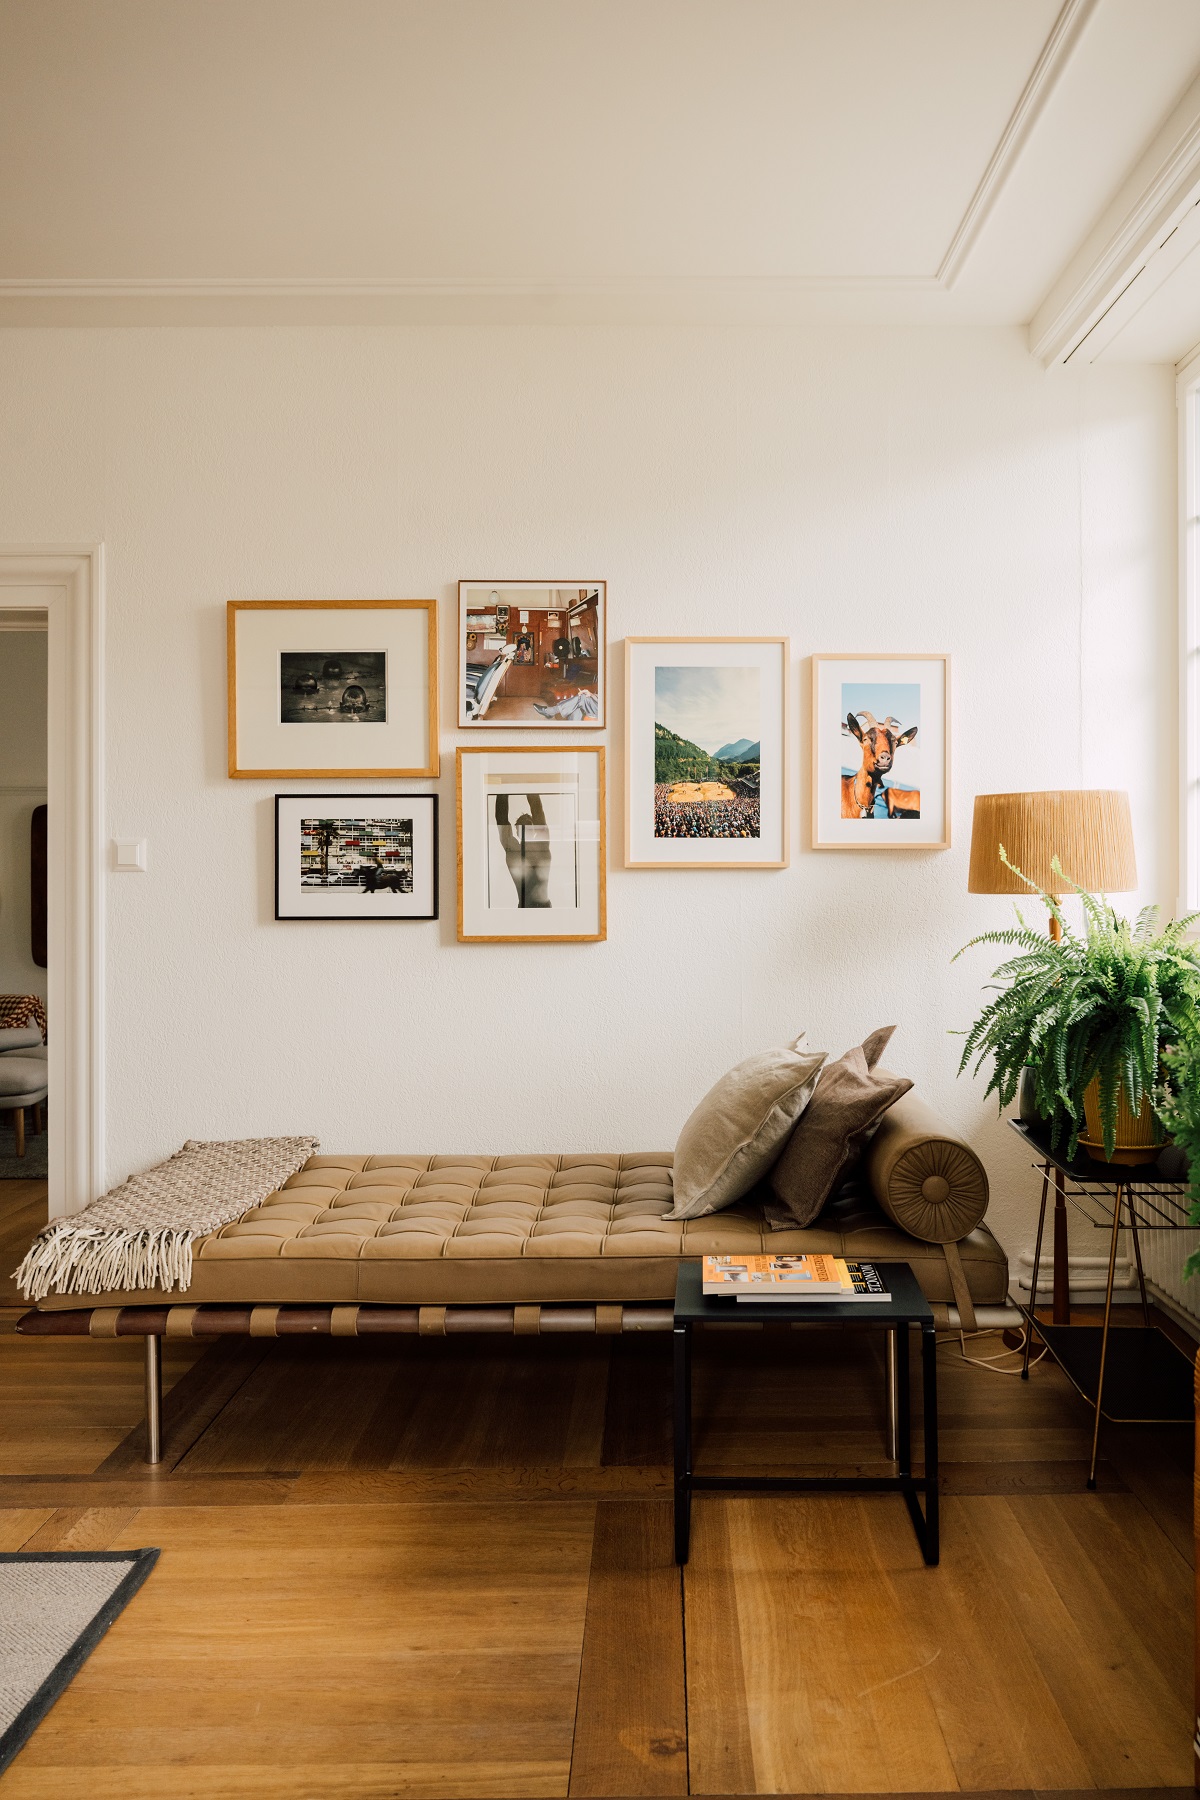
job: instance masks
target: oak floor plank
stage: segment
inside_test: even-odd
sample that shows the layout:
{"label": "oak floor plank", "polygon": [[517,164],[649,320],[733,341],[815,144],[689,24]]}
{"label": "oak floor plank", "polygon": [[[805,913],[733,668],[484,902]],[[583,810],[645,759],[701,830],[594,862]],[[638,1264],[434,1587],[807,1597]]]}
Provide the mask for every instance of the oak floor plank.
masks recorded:
{"label": "oak floor plank", "polygon": [[684,1572],[685,1629],[689,1774],[692,1793],[749,1794],[757,1792],[740,1636],[737,1626],[737,1599],[728,1526],[729,1508],[725,1502],[698,1496],[693,1507],[689,1561]]}
{"label": "oak floor plank", "polygon": [[110,1549],[137,1514],[137,1508],[121,1507],[68,1507],[56,1511],[21,1547],[25,1551],[77,1551]]}
{"label": "oak floor plank", "polygon": [[1072,1500],[1011,1497],[961,1502],[963,1521],[1009,1591],[1012,1608],[1048,1687],[1086,1761],[1095,1786],[1178,1785],[1190,1776],[1192,1715],[1185,1696],[1175,1692],[1106,1587],[1103,1572],[1094,1565],[1081,1569],[1073,1534],[1062,1521],[1061,1507],[1076,1503],[1092,1511],[1093,1496],[1085,1494]]}
{"label": "oak floor plank", "polygon": [[672,1508],[668,1501],[609,1501],[597,1505],[569,1789],[570,1796],[674,1796],[688,1792],[687,1739],[681,1577],[673,1561]]}
{"label": "oak floor plank", "polygon": [[0,1509],[0,1552],[10,1553],[19,1551],[25,1548],[30,1538],[54,1516],[54,1509],[46,1507],[17,1507],[7,1506]]}
{"label": "oak floor plank", "polygon": [[[1109,1494],[1100,1498],[1073,1494],[1037,1507],[1015,1507],[1022,1529],[1052,1570],[1061,1593],[1069,1593],[1072,1615],[1093,1643],[1129,1643],[1133,1637],[1157,1668],[1164,1684],[1185,1711],[1191,1697],[1191,1660],[1195,1590],[1191,1568],[1163,1543],[1159,1528],[1132,1494]],[[1143,1701],[1151,1699],[1141,1687]]]}
{"label": "oak floor plank", "polygon": [[[824,1792],[834,1788],[924,1790],[954,1788],[954,1769],[923,1675],[927,1659],[871,1541],[866,1514],[880,1503],[849,1496],[728,1501],[730,1546],[754,1768],[758,1790]],[[689,1638],[689,1657],[702,1652]]]}
{"label": "oak floor plank", "polygon": [[26,1750],[5,1775],[5,1800],[396,1800],[400,1795],[406,1800],[556,1800],[564,1793],[561,1763],[457,1761],[451,1754],[434,1762],[361,1763],[347,1757],[301,1764],[292,1761],[274,1766],[251,1762],[208,1762],[199,1766],[181,1766],[178,1761],[131,1765],[40,1766],[29,1761]]}
{"label": "oak floor plank", "polygon": [[1065,1788],[1089,1784],[1089,1767],[1026,1642],[1019,1620],[1010,1606],[1007,1589],[968,1527],[971,1501],[953,1500],[943,1503],[943,1557],[937,1570],[927,1570],[917,1552],[908,1518],[894,1508],[873,1508],[868,1524],[924,1659],[923,1681],[932,1699],[959,1787],[976,1792],[1038,1786]]}

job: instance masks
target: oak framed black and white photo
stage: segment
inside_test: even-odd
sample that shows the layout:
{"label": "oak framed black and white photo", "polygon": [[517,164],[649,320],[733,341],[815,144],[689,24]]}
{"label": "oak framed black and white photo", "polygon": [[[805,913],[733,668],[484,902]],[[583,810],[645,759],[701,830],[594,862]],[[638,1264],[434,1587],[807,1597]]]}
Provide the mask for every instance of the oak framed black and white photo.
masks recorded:
{"label": "oak framed black and white photo", "polygon": [[522,581],[493,579],[459,581],[459,726],[465,728],[571,731],[602,729],[606,722],[607,583],[597,580]]}
{"label": "oak framed black and white photo", "polygon": [[429,920],[438,918],[438,797],[433,794],[370,794],[275,795],[275,916],[277,920]]}
{"label": "oak framed black and white photo", "polygon": [[625,778],[625,867],[646,869],[783,868],[787,862],[789,640],[778,637],[632,637],[625,640],[626,739]]}
{"label": "oak framed black and white photo", "polygon": [[439,773],[437,722],[437,612],[435,600],[368,600],[364,601],[232,601],[227,604],[228,704],[228,774],[234,778],[434,777]]}
{"label": "oak framed black and white photo", "polygon": [[604,750],[600,748],[491,748],[457,750],[457,831],[458,939],[463,942],[579,942],[603,940],[606,935]]}
{"label": "oak framed black and white photo", "polygon": [[812,848],[817,849],[944,849],[950,847],[950,658],[944,654],[901,653],[884,655],[864,653],[812,656]]}

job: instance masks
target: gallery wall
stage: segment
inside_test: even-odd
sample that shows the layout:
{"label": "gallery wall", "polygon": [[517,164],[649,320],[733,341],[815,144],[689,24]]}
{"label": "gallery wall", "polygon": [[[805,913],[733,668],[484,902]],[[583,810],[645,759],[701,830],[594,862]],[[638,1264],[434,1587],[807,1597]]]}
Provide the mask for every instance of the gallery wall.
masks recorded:
{"label": "gallery wall", "polygon": [[[965,939],[1010,917],[1010,903],[965,892],[972,798],[977,791],[1115,784],[1132,794],[1143,898],[1173,904],[1176,888],[1174,390],[1168,368],[1110,367],[1046,375],[1010,329],[275,328],[0,331],[0,544],[105,543],[108,831],[149,840],[148,873],[107,876],[108,1167],[113,1180],[193,1137],[312,1131],[332,1150],[665,1148],[710,1082],[739,1057],[802,1032],[835,1053],[883,1022],[900,1025],[889,1058],[983,1153],[996,1189],[991,1221],[1012,1253],[1032,1238],[1033,1175],[978,1084],[956,1079],[957,1029],[977,1010],[990,952],[950,961]],[[272,795],[314,784],[228,781],[225,772],[225,602],[231,598],[358,598],[436,596],[441,606],[443,762],[442,793],[442,917],[436,924],[276,923],[272,915]],[[455,585],[460,577],[608,580],[610,643],[608,940],[600,945],[457,945],[454,920]],[[622,638],[628,633],[788,633],[792,642],[791,865],[781,872],[622,871]],[[953,660],[953,847],[947,851],[809,851],[808,656],[815,651],[949,651]]]}
{"label": "gallery wall", "polygon": [[32,962],[30,933],[30,822],[34,807],[46,801],[47,757],[47,640],[45,631],[0,630],[0,993],[36,994],[46,1000],[46,971]]}

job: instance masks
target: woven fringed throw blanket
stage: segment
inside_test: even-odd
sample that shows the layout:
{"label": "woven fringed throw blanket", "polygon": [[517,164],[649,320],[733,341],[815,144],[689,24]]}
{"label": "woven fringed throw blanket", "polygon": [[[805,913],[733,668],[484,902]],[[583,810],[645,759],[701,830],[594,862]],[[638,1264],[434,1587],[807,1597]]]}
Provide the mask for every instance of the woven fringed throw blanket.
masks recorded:
{"label": "woven fringed throw blanket", "polygon": [[319,1149],[319,1141],[311,1136],[209,1142],[190,1140],[171,1158],[131,1178],[74,1215],[51,1223],[39,1234],[13,1278],[27,1299],[37,1302],[50,1292],[90,1294],[141,1289],[187,1290],[192,1276],[193,1241],[232,1221],[277,1189]]}

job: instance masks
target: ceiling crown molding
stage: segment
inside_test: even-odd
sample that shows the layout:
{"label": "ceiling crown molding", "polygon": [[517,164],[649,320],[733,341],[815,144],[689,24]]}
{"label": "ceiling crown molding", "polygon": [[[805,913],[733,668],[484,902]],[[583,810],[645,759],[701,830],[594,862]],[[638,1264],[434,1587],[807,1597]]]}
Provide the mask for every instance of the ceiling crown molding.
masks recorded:
{"label": "ceiling crown molding", "polygon": [[[1141,278],[1200,198],[1200,77],[1191,86],[1036,311],[1029,325],[1029,350],[1047,366],[1066,363],[1131,289],[1139,282],[1137,305],[1141,303]],[[1161,275],[1165,276],[1174,258],[1162,258]]]}
{"label": "ceiling crown molding", "polygon": [[952,288],[964,264],[978,240],[1030,136],[1100,0],[1065,0],[1036,62],[937,271],[937,279],[946,289]]}

